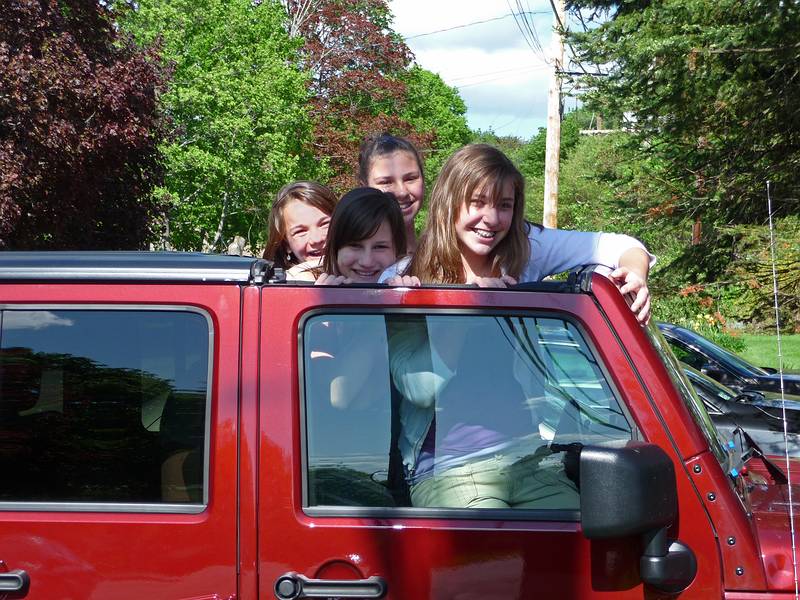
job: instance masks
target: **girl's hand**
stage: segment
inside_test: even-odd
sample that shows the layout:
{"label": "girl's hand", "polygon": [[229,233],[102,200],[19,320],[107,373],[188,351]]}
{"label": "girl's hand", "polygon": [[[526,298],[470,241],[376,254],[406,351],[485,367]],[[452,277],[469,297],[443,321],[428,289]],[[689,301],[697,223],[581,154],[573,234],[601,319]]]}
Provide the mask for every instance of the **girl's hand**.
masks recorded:
{"label": "girl's hand", "polygon": [[650,295],[646,280],[640,275],[626,267],[619,267],[608,276],[617,286],[622,295],[631,294],[635,297],[630,307],[636,316],[637,320],[642,324],[648,324],[650,317]]}
{"label": "girl's hand", "polygon": [[511,285],[515,285],[517,282],[514,278],[506,275],[504,275],[498,278],[492,277],[482,277],[474,276],[467,279],[466,283],[477,285],[478,287],[489,288],[505,288]]}
{"label": "girl's hand", "polygon": [[326,273],[322,273],[315,281],[315,285],[330,285],[328,286],[347,284],[351,283],[350,279],[340,275],[335,275]]}
{"label": "girl's hand", "polygon": [[390,278],[385,282],[388,286],[405,287],[420,287],[421,283],[418,277],[414,276],[404,275],[397,275]]}

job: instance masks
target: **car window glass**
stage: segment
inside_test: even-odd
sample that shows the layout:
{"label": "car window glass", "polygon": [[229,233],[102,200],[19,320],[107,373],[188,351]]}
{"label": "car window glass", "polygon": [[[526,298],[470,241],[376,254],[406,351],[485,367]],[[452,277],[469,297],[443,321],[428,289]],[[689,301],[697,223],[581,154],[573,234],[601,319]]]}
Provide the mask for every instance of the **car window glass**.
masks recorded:
{"label": "car window glass", "polygon": [[206,316],[190,311],[155,310],[3,310],[0,331],[0,459],[7,484],[0,488],[0,502],[196,503],[203,501],[210,328]]}
{"label": "car window glass", "polygon": [[563,319],[547,317],[404,313],[384,315],[318,315],[307,320],[303,332],[304,399],[306,447],[306,506],[325,506],[504,509],[511,508],[577,510],[579,502],[577,487],[564,468],[564,457],[571,443],[590,444],[621,443],[635,434],[588,343],[575,325]]}

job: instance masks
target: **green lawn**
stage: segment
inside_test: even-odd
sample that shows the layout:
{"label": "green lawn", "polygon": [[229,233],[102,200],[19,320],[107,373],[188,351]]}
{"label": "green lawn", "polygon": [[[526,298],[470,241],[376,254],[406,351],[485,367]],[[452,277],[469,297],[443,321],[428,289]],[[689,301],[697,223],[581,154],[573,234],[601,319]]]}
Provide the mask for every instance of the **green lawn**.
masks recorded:
{"label": "green lawn", "polygon": [[[777,335],[762,335],[742,334],[741,338],[746,342],[746,349],[739,353],[750,362],[758,366],[778,367]],[[781,335],[781,341],[784,369],[800,371],[800,335]]]}

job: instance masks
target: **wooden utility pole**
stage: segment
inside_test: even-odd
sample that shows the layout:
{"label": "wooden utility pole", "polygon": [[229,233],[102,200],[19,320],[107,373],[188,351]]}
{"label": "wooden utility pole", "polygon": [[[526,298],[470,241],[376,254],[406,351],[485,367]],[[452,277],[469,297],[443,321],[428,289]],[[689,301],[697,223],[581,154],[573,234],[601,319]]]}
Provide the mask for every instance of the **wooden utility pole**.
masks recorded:
{"label": "wooden utility pole", "polygon": [[559,163],[560,155],[561,107],[561,79],[560,74],[563,69],[564,53],[564,42],[561,30],[566,22],[564,0],[554,0],[553,5],[556,9],[553,43],[552,69],[551,80],[548,95],[548,106],[545,165],[543,222],[544,227],[553,228],[557,227]]}

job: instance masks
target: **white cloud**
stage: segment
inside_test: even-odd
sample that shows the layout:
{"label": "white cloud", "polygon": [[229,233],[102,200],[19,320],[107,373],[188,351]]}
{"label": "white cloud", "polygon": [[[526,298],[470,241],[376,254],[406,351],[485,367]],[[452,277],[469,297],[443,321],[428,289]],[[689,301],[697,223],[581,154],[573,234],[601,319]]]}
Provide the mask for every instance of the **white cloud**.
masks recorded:
{"label": "white cloud", "polygon": [[8,310],[3,313],[3,329],[29,329],[38,330],[53,326],[72,326],[74,321],[66,318],[60,317],[53,313],[48,311],[18,311]]}
{"label": "white cloud", "polygon": [[[523,37],[513,17],[498,18],[511,13],[507,0],[491,0],[466,2],[454,0],[390,0],[390,6],[394,15],[394,30],[405,37],[419,64],[424,68],[437,73],[450,85],[457,87],[468,108],[467,118],[471,128],[492,128],[499,134],[530,138],[546,121],[546,102],[549,71],[544,55],[531,49]],[[535,27],[545,51],[549,52],[552,24],[549,0],[534,0],[525,4],[528,11],[547,13],[535,16]],[[416,37],[420,34],[454,27],[451,31]],[[487,22],[467,25],[479,21]]]}

